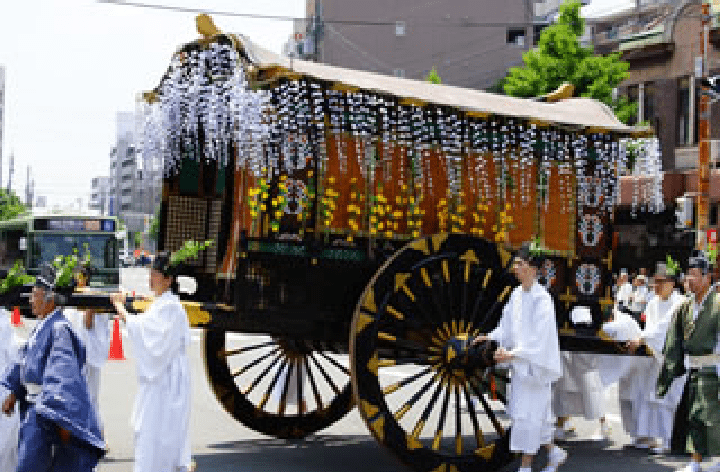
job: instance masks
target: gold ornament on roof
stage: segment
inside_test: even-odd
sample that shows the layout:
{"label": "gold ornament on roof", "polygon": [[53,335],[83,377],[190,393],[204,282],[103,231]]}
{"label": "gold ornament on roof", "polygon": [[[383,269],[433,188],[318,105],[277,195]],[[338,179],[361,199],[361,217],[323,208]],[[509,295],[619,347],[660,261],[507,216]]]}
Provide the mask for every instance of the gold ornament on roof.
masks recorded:
{"label": "gold ornament on roof", "polygon": [[222,33],[216,26],[210,16],[206,14],[201,14],[196,17],[196,25],[198,33],[205,39],[208,39],[214,36],[218,35]]}

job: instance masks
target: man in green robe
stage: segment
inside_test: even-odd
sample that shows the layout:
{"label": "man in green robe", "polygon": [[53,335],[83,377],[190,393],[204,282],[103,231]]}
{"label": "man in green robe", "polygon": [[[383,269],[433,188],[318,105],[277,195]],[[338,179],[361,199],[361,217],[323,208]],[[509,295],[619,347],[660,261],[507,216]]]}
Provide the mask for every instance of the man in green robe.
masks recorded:
{"label": "man in green robe", "polygon": [[[712,267],[706,256],[700,251],[694,251],[690,259],[687,277],[691,293],[687,301],[681,304],[675,313],[668,329],[663,352],[664,362],[658,379],[657,392],[661,397],[666,394],[674,378],[687,373],[687,380],[675,415],[671,447],[674,453],[691,453],[691,462],[680,472],[702,472],[701,465],[703,457],[720,455],[720,399],[718,389],[718,365],[720,361],[720,295],[712,290]],[[720,472],[720,463],[709,466],[704,472]]]}

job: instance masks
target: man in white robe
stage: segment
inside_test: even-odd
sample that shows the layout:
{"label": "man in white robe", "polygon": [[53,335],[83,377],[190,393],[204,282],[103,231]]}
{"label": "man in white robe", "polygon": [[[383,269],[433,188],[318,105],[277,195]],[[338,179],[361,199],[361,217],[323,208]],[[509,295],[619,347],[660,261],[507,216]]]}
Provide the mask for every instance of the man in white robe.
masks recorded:
{"label": "man in white robe", "polygon": [[634,313],[638,314],[643,312],[647,303],[648,291],[646,283],[646,279],[644,275],[638,275],[633,281],[632,286],[633,290],[630,299],[630,310]]}
{"label": "man in white robe", "polygon": [[602,406],[603,394],[603,389],[599,369],[599,361],[598,356],[590,353],[568,352],[562,352],[563,376],[553,386],[553,411],[558,419],[555,437],[558,441],[565,439],[573,430],[569,423],[570,417],[582,417],[588,421],[598,421],[598,430],[589,438],[593,440],[603,440],[609,435],[609,428],[605,420]]}
{"label": "man in white robe", "polygon": [[99,314],[92,311],[81,311],[71,308],[65,308],[62,312],[71,323],[73,328],[86,347],[86,363],[83,369],[83,373],[87,383],[91,401],[99,416],[99,397],[101,370],[107,360],[110,342],[108,320],[107,314]]}
{"label": "man in white robe", "polygon": [[[18,462],[18,447],[19,421],[19,414],[16,407],[14,411],[10,416],[0,415],[0,471],[12,471],[16,470]],[[20,344],[12,329],[10,321],[10,313],[4,308],[0,308],[0,374],[13,365],[19,359],[18,355]],[[4,398],[10,393],[0,387],[0,398]]]}
{"label": "man in white robe", "polygon": [[615,296],[615,305],[620,309],[625,308],[629,308],[630,304],[630,299],[633,289],[632,285],[629,282],[629,278],[628,274],[627,269],[622,269],[619,276],[617,284],[617,290]]}
{"label": "man in white robe", "polygon": [[[600,355],[599,360],[599,369],[603,387],[606,388],[613,384],[618,382],[618,392],[622,424],[624,430],[633,438],[637,435],[636,429],[637,423],[633,406],[639,388],[637,380],[640,366],[639,358],[634,356],[614,355]],[[613,311],[613,318],[602,325],[602,331],[614,340],[630,342],[641,337],[642,331],[637,321],[631,316],[621,311],[616,307]]]}
{"label": "man in white robe", "polygon": [[[571,417],[581,416],[590,421],[599,421],[598,430],[591,435],[590,440],[601,440],[609,437],[610,431],[605,419],[602,406],[603,394],[602,384],[599,371],[599,359],[597,355],[591,353],[573,352],[561,352],[561,358],[563,366],[563,376],[553,384],[553,411],[557,418],[555,433],[555,440],[565,440],[574,430],[569,421]],[[570,314],[570,318],[573,323],[591,325],[593,320],[589,307],[575,306]]]}
{"label": "man in white robe", "polygon": [[174,270],[170,263],[170,254],[162,253],[156,256],[150,271],[150,287],[156,298],[145,313],[130,317],[123,304],[124,296],[118,293],[113,295],[112,300],[120,318],[127,325],[127,334],[136,358],[137,388],[136,398],[132,419],[135,443],[135,461],[134,472],[185,472],[192,471],[189,429],[190,425],[191,391],[190,372],[187,352],[191,341],[187,315],[177,295],[170,290],[174,280]]}
{"label": "man in white robe", "polygon": [[633,353],[642,343],[652,350],[653,357],[637,359],[639,367],[636,372],[636,398],[633,404],[635,427],[635,444],[643,448],[652,448],[655,453],[664,453],[669,449],[675,410],[680,400],[686,376],[676,378],[667,394],[661,398],[657,397],[656,390],[657,379],[663,362],[662,352],[668,327],[674,313],[685,299],[679,292],[674,290],[674,271],[669,269],[665,263],[658,263],[655,276],[656,297],[648,304],[645,310],[646,320],[641,335],[627,345]]}
{"label": "man in white robe", "polygon": [[510,434],[510,450],[522,454],[522,465],[518,472],[530,472],[534,456],[542,444],[548,448],[548,464],[542,472],[553,472],[567,459],[567,452],[553,444],[553,418],[551,406],[551,384],[561,376],[562,372],[554,306],[550,295],[537,281],[538,270],[542,262],[540,257],[531,256],[529,246],[525,245],[516,255],[511,269],[522,284],[514,289],[504,309],[498,326],[486,336],[479,336],[478,341],[489,339],[496,341],[499,346],[494,356],[496,363],[509,363],[511,370],[511,379],[507,410],[512,422]]}

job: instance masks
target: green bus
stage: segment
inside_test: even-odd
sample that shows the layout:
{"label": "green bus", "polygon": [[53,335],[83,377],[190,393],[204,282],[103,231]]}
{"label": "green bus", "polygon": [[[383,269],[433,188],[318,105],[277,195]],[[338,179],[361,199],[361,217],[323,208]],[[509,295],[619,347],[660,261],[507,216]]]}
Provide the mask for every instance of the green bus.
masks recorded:
{"label": "green bus", "polygon": [[9,269],[17,260],[21,260],[30,275],[37,275],[42,264],[52,262],[57,255],[71,255],[75,249],[81,258],[89,250],[92,265],[95,269],[88,282],[91,287],[119,286],[119,264],[118,241],[116,235],[118,224],[116,217],[57,214],[58,215],[27,215],[0,222],[0,268]]}

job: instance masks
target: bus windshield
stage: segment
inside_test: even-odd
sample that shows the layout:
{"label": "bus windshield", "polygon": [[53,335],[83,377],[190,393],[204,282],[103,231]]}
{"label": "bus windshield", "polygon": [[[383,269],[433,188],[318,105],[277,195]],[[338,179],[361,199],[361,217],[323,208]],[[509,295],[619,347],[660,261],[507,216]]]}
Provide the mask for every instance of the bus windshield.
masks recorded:
{"label": "bus windshield", "polygon": [[77,250],[78,257],[83,258],[89,250],[92,266],[102,269],[117,268],[117,241],[114,234],[37,234],[33,236],[32,245],[31,268],[38,268],[44,263],[51,263],[57,255],[73,255],[73,250]]}

